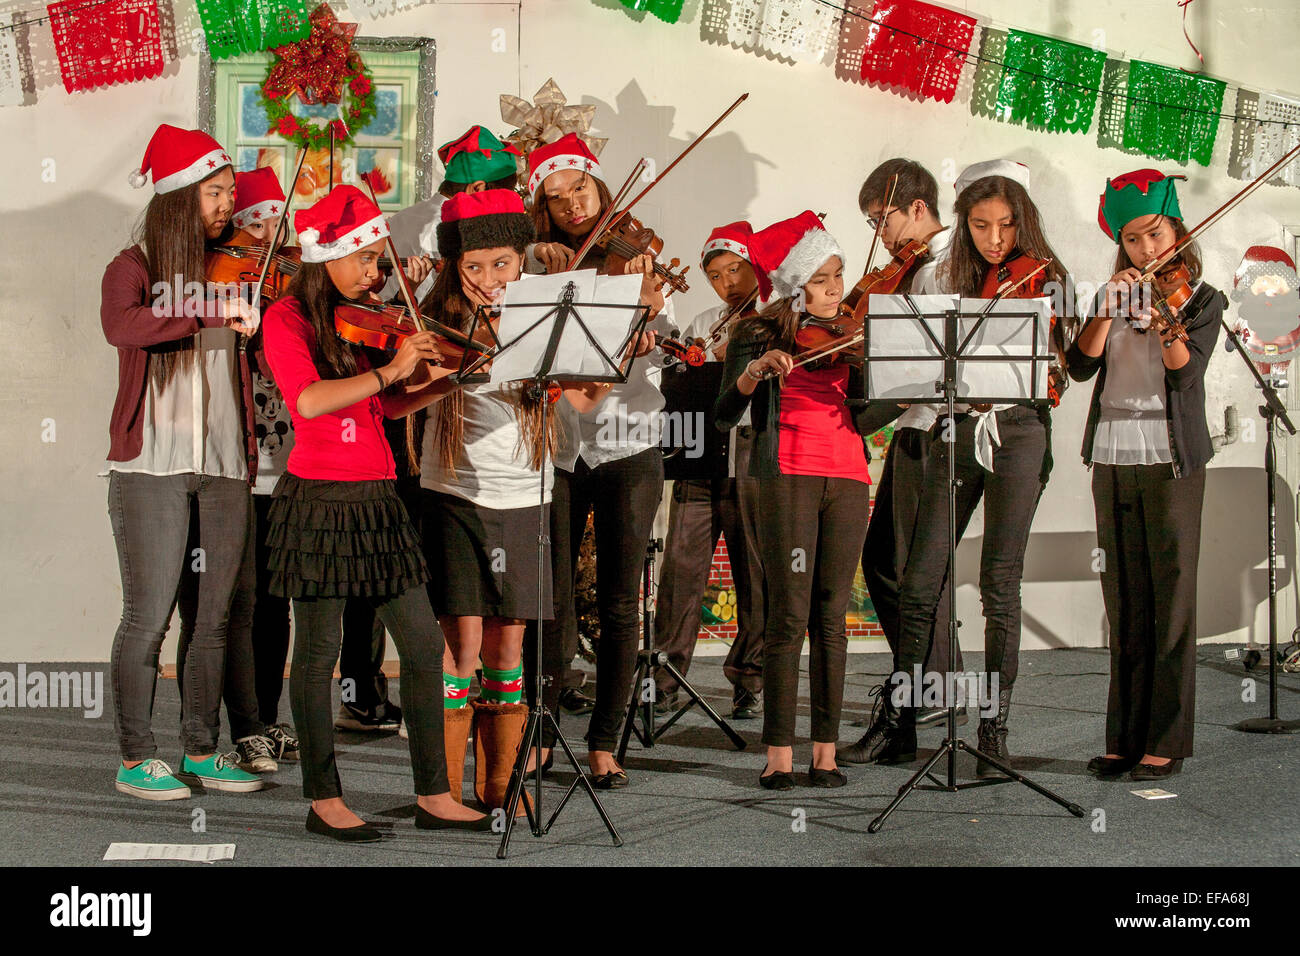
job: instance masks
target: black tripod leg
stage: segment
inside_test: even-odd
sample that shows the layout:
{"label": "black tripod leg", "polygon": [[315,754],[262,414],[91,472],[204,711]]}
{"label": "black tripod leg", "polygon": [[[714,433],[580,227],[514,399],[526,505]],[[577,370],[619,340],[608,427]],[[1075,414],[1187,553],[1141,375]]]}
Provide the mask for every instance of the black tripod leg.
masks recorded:
{"label": "black tripod leg", "polygon": [[[631,735],[635,729],[639,740],[645,745],[646,737],[635,725],[638,710],[640,706],[639,689],[651,674],[651,668],[645,651],[639,652],[637,668],[634,677],[633,690],[621,736],[620,743],[616,756],[616,761],[620,766],[624,762]],[[653,701],[648,706],[653,708]]]}
{"label": "black tripod leg", "polygon": [[[695,689],[670,661],[662,661],[657,665],[667,671],[675,680],[680,688],[686,692],[694,704],[698,704],[705,713],[727,736],[738,750],[746,749],[746,743]],[[657,732],[656,737],[667,731],[671,724],[685,707]]]}
{"label": "black tripod leg", "polygon": [[921,779],[929,774],[930,770],[945,756],[952,745],[951,741],[945,741],[918,771],[902,786],[894,799],[882,813],[874,819],[868,827],[868,832],[875,833],[879,831],[888,817],[914,790]]}
{"label": "black tripod leg", "polygon": [[[580,784],[587,792],[610,835],[615,846],[621,846],[623,842],[595,792],[586,774],[581,768],[567,741],[560,732],[553,716],[547,710],[545,717],[554,729],[557,743],[561,746],[577,773],[578,779],[575,786]],[[568,798],[568,794],[545,826],[543,832],[549,831],[550,826],[554,823]],[[574,788],[570,787],[570,795]]]}
{"label": "black tripod leg", "polygon": [[1062,806],[1076,817],[1083,817],[1085,812],[1083,808],[1066,800],[1053,792],[1033,782],[1001,761],[970,746],[962,740],[956,740],[956,747],[975,756],[977,760],[981,760],[989,764],[1008,776],[1013,780],[1022,784]]}
{"label": "black tripod leg", "polygon": [[[515,823],[518,804],[525,785],[523,771],[531,745],[540,731],[541,710],[534,709],[530,714],[508,789],[505,811],[504,830],[497,854],[497,859],[506,859],[510,840]],[[540,836],[540,807],[534,809],[525,804],[528,821],[534,836]]]}

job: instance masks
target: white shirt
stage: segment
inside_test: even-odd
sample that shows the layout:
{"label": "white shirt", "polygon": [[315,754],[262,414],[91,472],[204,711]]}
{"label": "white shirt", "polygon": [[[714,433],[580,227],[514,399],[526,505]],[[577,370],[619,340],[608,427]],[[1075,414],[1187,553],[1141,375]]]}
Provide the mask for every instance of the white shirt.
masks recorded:
{"label": "white shirt", "polygon": [[[953,227],[946,227],[930,238],[927,243],[931,259],[917,268],[912,284],[912,293],[918,295],[941,294],[937,276],[939,266],[947,257],[953,234]],[[931,430],[944,406],[937,404],[912,404],[896,422],[895,428],[913,428],[925,431]]]}
{"label": "white shirt", "polygon": [[[518,419],[518,385],[485,383],[463,388],[463,452],[456,458],[454,475],[444,467],[440,454],[434,447],[436,409],[431,409],[425,427],[421,463],[420,483],[423,488],[460,497],[482,507],[498,510],[508,510],[538,505],[543,477],[530,466],[531,449],[523,438]],[[552,463],[548,457],[545,478],[545,501],[550,501],[553,482]],[[568,404],[562,399],[554,408]]]}
{"label": "white shirt", "polygon": [[179,365],[169,383],[160,390],[152,375],[148,375],[140,455],[128,462],[109,461],[102,477],[111,471],[166,476],[190,473],[243,480],[248,478],[238,357],[238,333],[227,327],[204,328],[192,337],[191,363]]}
{"label": "white shirt", "polygon": [[1113,465],[1147,465],[1172,463],[1165,390],[1165,368],[1161,357],[1162,345],[1159,336],[1152,333],[1142,334],[1123,319],[1115,319],[1111,324],[1105,347],[1106,379],[1100,398],[1100,413],[1094,437],[1091,457],[1094,463]]}
{"label": "white shirt", "polygon": [[[389,230],[398,255],[404,258],[420,255],[430,256],[435,260],[440,258],[437,247],[436,229],[441,220],[441,208],[448,198],[436,192],[431,198],[415,204],[388,217]],[[417,305],[433,287],[437,273],[432,271],[414,290]],[[400,286],[395,275],[391,275],[379,294],[387,301],[399,294]]]}

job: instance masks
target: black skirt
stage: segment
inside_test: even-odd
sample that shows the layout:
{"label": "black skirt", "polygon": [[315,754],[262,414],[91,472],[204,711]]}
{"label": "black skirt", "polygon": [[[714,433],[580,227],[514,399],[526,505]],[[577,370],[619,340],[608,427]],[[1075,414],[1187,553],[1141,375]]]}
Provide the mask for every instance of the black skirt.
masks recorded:
{"label": "black skirt", "polygon": [[339,481],[303,479],[286,472],[277,483],[270,507],[265,541],[269,551],[270,593],[284,598],[393,597],[426,583],[429,577],[416,530],[391,480]]}
{"label": "black skirt", "polygon": [[[491,509],[450,494],[442,493],[423,488],[422,539],[431,572],[429,595],[435,612],[440,615],[501,618],[527,620],[538,618],[538,510],[536,506],[513,509]],[[549,543],[543,552],[543,573],[542,620],[554,617]],[[543,518],[549,536],[549,503]]]}

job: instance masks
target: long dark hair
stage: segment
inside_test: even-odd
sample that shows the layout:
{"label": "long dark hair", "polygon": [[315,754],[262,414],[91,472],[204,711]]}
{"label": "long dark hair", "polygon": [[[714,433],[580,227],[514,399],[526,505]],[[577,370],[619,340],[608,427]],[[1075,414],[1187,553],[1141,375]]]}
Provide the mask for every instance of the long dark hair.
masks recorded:
{"label": "long dark hair", "polygon": [[[462,332],[469,332],[474,310],[464,290],[460,276],[458,260],[448,262],[438,274],[433,287],[420,305],[420,312]],[[432,447],[441,465],[454,477],[457,462],[464,455],[464,392],[457,388],[435,405],[429,412],[433,429]],[[515,452],[528,443],[530,468],[540,470],[543,459],[543,446],[548,457],[554,453],[554,430],[548,428],[545,433],[544,399],[531,398],[525,382],[511,388],[512,398],[516,405],[520,436]],[[422,449],[422,437],[417,440],[412,432],[409,436],[408,452],[414,462]],[[524,245],[511,247],[522,258],[524,254]]]}
{"label": "long dark hair", "polygon": [[982,201],[1000,199],[1007,203],[1017,228],[1017,247],[1022,253],[1039,260],[1050,258],[1054,262],[1044,271],[1043,282],[1057,282],[1061,288],[1065,288],[1068,271],[1045,238],[1037,208],[1023,187],[1007,177],[991,176],[975,181],[959,195],[954,208],[954,234],[948,257],[939,268],[941,286],[948,292],[970,297],[979,296],[991,265],[979,252],[970,233],[968,218],[973,207]]}
{"label": "long dark hair", "polygon": [[[146,261],[151,289],[161,283],[171,289],[173,296],[183,295],[185,287],[193,283],[205,288],[207,238],[200,211],[200,191],[204,182],[224,171],[224,167],[200,182],[183,188],[152,196],[133,231],[133,241],[141,247]],[[160,390],[170,382],[179,367],[188,369],[193,361],[193,342],[187,338],[150,351],[149,374]],[[181,276],[179,289],[173,285]]]}
{"label": "long dark hair", "polygon": [[334,318],[335,308],[344,298],[333,282],[324,263],[303,262],[289,283],[285,294],[298,300],[315,333],[316,348],[312,357],[317,370],[323,379],[339,379],[353,376],[359,373],[356,347],[337,336]]}
{"label": "long dark hair", "polygon": [[[533,195],[531,212],[538,242],[573,242],[576,238],[566,233],[552,222],[544,190],[544,181],[538,186]],[[597,217],[603,215],[612,203],[612,195],[602,178],[591,176],[596,185],[599,202]]]}
{"label": "long dark hair", "polygon": [[[1187,266],[1193,282],[1198,281],[1201,277],[1203,268],[1199,245],[1194,240],[1183,245],[1179,251],[1179,256]],[[1113,274],[1129,268],[1143,268],[1132,263],[1121,240],[1119,244]],[[1189,232],[1182,219],[1166,216],[1172,227],[1177,241],[1181,241]]]}
{"label": "long dark hair", "polygon": [[734,334],[735,337],[747,336],[769,340],[769,348],[776,348],[792,352],[802,315],[794,309],[794,298],[787,296],[773,301],[760,311],[739,321]]}

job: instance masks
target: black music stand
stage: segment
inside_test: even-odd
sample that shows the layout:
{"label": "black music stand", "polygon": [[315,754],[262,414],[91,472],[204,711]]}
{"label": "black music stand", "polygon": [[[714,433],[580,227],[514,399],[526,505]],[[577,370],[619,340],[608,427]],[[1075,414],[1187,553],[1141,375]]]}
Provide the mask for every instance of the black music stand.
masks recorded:
{"label": "black music stand", "polygon": [[[864,326],[864,385],[867,401],[930,403],[938,392],[946,401],[948,427],[955,428],[955,402],[964,373],[986,363],[1029,363],[1028,394],[992,395],[962,394],[962,401],[974,404],[1040,404],[1045,400],[1050,353],[1048,337],[1037,312],[1013,312],[1010,308],[966,314],[956,309],[923,314],[908,295],[876,298],[899,298],[909,313],[869,316]],[[947,719],[945,738],[936,751],[899,791],[891,803],[868,825],[868,832],[878,833],[887,818],[915,789],[949,792],[1016,781],[1066,808],[1074,817],[1084,817],[1084,809],[1030,780],[1006,764],[957,738],[956,694],[947,692],[956,682],[946,678]],[[1029,320],[1032,330],[1029,354],[978,355],[967,351],[991,314],[1000,318]],[[942,367],[942,374],[928,393],[919,379],[914,394],[904,394],[895,389],[887,397],[873,395],[872,363],[915,363],[919,361]],[[913,355],[872,355],[872,326],[883,321],[915,320],[934,350],[923,358]],[[956,660],[959,623],[956,618],[956,496],[955,448],[948,449],[948,507],[949,541],[947,575],[954,592],[949,602],[948,636],[950,661]],[[1004,777],[957,783],[956,756],[961,749],[1008,775]],[[946,755],[947,777],[946,783],[933,776],[931,769]],[[943,323],[943,341],[939,339],[930,323],[941,319]],[[931,780],[931,785],[921,784],[922,777]]]}
{"label": "black music stand", "polygon": [[[623,842],[557,723],[543,702],[543,630],[546,558],[549,533],[545,495],[545,471],[547,464],[547,443],[543,440],[539,487],[537,555],[538,568],[537,629],[534,707],[530,711],[507,793],[504,829],[496,857],[505,860],[516,819],[516,814],[525,784],[524,773],[530,748],[534,753],[536,772],[532,805],[525,801],[525,812],[534,837],[546,835],[579,785],[589,796],[616,847]],[[466,353],[454,381],[481,382],[483,378],[476,376],[488,361],[522,342],[533,330],[551,320],[546,348],[534,365],[534,374],[525,380],[530,397],[542,403],[543,435],[550,433],[551,409],[547,397],[550,384],[562,382],[625,382],[635,358],[629,359],[626,372],[606,351],[583,320],[577,309],[631,309],[634,314],[628,333],[614,354],[622,354],[643,332],[649,316],[648,306],[576,302],[577,285],[570,279],[555,302],[508,303],[505,308],[531,308],[547,310],[510,341],[502,343],[494,329],[491,334],[497,345],[490,353],[471,359]],[[575,772],[577,778],[570,784],[550,818],[542,825],[542,723],[550,727]],[[597,374],[556,370],[557,353],[565,327],[571,321],[580,329],[589,345],[596,350],[605,371]],[[480,323],[492,329],[482,305],[475,310],[469,333],[471,338]]]}

